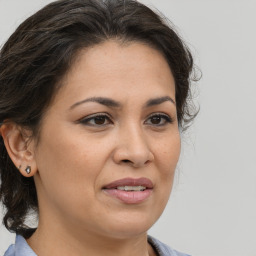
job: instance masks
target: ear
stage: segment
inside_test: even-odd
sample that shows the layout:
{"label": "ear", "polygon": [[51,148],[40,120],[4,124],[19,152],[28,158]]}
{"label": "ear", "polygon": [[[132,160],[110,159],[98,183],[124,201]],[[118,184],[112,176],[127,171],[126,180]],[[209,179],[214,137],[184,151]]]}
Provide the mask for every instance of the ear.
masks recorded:
{"label": "ear", "polygon": [[[31,131],[29,135],[29,131],[22,128],[16,124],[12,122],[5,122],[1,127],[1,132],[4,142],[6,148],[10,158],[14,164],[19,170],[22,175],[26,177],[31,177],[36,173],[37,169],[35,158],[34,147],[34,140],[30,138]],[[27,170],[30,166],[30,172]]]}

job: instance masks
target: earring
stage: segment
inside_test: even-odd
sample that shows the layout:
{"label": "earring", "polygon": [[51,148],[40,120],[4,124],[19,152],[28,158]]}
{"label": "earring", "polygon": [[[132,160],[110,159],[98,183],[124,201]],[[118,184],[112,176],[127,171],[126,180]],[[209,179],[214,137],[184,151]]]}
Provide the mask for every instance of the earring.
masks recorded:
{"label": "earring", "polygon": [[27,166],[25,170],[27,174],[30,174],[31,172],[31,166]]}

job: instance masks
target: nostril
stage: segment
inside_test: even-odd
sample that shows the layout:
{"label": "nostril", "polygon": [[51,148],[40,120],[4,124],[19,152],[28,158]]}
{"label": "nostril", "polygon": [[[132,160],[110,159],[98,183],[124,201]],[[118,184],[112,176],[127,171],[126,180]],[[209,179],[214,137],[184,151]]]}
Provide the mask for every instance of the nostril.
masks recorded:
{"label": "nostril", "polygon": [[122,160],[122,162],[126,163],[130,163],[131,161],[127,159],[123,159],[125,160]]}
{"label": "nostril", "polygon": [[148,160],[144,163],[147,164],[148,164],[152,161]]}

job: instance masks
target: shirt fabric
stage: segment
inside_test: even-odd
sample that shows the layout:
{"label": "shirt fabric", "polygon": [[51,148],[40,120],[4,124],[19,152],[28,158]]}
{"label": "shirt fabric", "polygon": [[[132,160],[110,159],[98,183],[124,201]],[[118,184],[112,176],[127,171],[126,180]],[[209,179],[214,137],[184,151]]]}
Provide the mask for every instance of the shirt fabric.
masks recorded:
{"label": "shirt fabric", "polygon": [[[25,239],[21,236],[17,234],[15,244],[11,245],[5,253],[4,256],[37,256],[27,243]],[[189,255],[175,251],[168,246],[156,239],[150,236],[148,236],[148,241],[158,254],[158,256],[189,256]]]}

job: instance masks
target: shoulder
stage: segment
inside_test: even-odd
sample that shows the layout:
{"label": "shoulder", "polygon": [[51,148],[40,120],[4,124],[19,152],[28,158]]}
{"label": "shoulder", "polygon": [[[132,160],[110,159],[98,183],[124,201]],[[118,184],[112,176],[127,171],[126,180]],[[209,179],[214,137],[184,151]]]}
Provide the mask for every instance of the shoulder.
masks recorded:
{"label": "shoulder", "polygon": [[190,255],[179,252],[169,247],[169,246],[150,236],[148,236],[148,241],[152,246],[158,254],[160,256],[190,256]]}
{"label": "shoulder", "polygon": [[26,241],[22,236],[17,235],[16,237],[15,244],[11,245],[5,253],[4,256],[37,256],[29,246]]}

